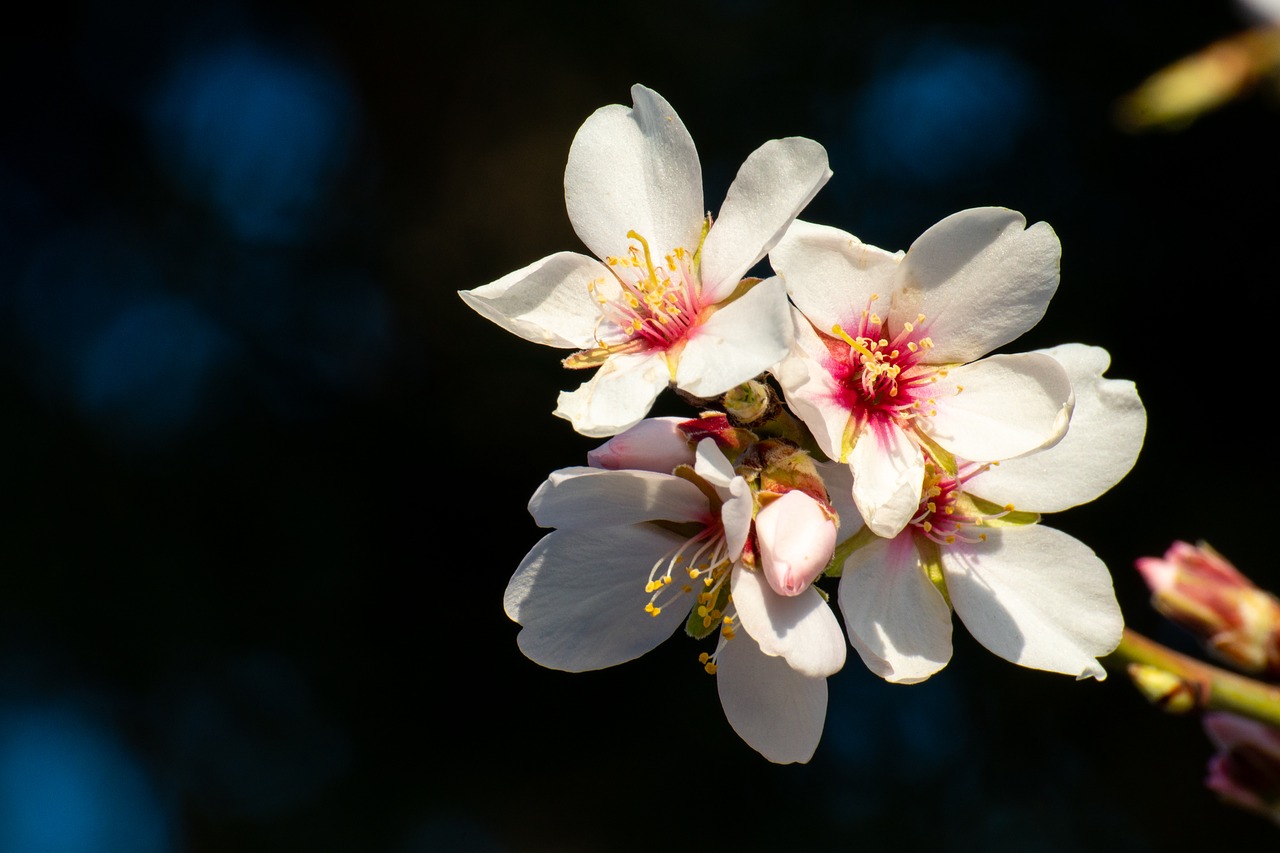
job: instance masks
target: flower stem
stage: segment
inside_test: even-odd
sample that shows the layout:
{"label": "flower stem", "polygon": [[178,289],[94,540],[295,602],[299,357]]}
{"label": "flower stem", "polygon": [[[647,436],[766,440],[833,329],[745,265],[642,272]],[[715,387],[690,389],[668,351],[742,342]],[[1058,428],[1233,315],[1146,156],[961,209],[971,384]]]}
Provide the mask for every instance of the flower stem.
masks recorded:
{"label": "flower stem", "polygon": [[1125,627],[1119,647],[1102,661],[1109,668],[1124,671],[1132,664],[1154,667],[1174,675],[1191,687],[1196,699],[1196,708],[1203,711],[1226,711],[1280,728],[1280,686],[1270,684],[1217,667],[1176,652],[1127,627]]}

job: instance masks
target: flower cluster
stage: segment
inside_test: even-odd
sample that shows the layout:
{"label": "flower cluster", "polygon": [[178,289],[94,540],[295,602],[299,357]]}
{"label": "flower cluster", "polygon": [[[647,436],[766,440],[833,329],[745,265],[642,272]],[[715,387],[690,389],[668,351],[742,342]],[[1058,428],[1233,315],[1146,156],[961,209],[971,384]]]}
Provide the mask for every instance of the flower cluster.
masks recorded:
{"label": "flower cluster", "polygon": [[[904,253],[875,248],[846,232],[797,218],[831,176],[824,147],[806,138],[774,139],[747,157],[716,216],[704,213],[700,165],[693,142],[673,108],[655,92],[637,84],[632,107],[608,105],[587,118],[572,143],[565,175],[566,205],[574,230],[595,256],[560,252],[460,296],[476,312],[529,341],[570,350],[565,367],[596,370],[578,389],[561,393],[555,411],[583,435],[606,439],[580,466],[554,471],[528,505],[537,525],[551,529],[525,557],[507,586],[504,605],[525,655],[544,666],[576,672],[612,666],[639,657],[679,631],[707,646],[696,658],[715,679],[725,715],[737,734],[770,761],[809,761],[823,733],[829,676],[841,669],[851,646],[870,670],[892,682],[922,682],[950,660],[953,613],[986,648],[1015,664],[1085,678],[1105,678],[1099,659],[1117,647],[1124,627],[1108,569],[1086,544],[1041,523],[1041,517],[1094,499],[1115,485],[1133,466],[1145,435],[1146,413],[1132,383],[1106,378],[1108,352],[1078,343],[1023,354],[998,352],[1039,322],[1059,284],[1060,241],[1049,226],[996,206],[961,211],[928,228]],[[669,388],[696,407],[689,417],[648,417],[655,400]],[[770,275],[751,275],[766,257]]]}

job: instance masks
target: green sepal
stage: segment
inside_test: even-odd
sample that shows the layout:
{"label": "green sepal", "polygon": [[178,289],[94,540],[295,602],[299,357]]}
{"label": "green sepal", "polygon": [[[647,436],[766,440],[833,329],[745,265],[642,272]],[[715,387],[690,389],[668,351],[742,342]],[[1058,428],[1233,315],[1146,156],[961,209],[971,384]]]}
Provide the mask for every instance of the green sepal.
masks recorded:
{"label": "green sepal", "polygon": [[879,538],[869,528],[864,526],[856,533],[844,541],[837,544],[832,557],[823,573],[824,576],[836,578],[841,576],[844,563],[854,552],[868,543]]}
{"label": "green sepal", "polygon": [[977,515],[982,516],[982,526],[989,527],[1008,527],[1023,526],[1038,523],[1042,517],[1037,512],[1011,510],[984,499],[966,493],[962,496],[972,503]]}
{"label": "green sepal", "polygon": [[919,556],[919,564],[928,579],[942,595],[949,608],[952,607],[941,562],[941,551],[936,543],[929,541],[917,542],[917,552]]}
{"label": "green sepal", "polygon": [[958,466],[954,455],[942,447],[922,430],[918,428],[913,431],[914,437],[924,446],[929,456],[949,475],[953,477],[957,476]]}
{"label": "green sepal", "polygon": [[[686,622],[685,629],[686,634],[695,639],[703,639],[715,631],[721,624],[721,619],[711,619],[708,624],[704,624],[704,618],[698,611],[700,606],[695,598],[695,603]],[[729,583],[721,583],[717,591],[714,602],[710,606],[706,606],[707,611],[718,610],[722,612],[727,607],[730,589]],[[702,584],[702,578],[691,580],[695,584]],[[695,596],[699,594],[695,589]]]}

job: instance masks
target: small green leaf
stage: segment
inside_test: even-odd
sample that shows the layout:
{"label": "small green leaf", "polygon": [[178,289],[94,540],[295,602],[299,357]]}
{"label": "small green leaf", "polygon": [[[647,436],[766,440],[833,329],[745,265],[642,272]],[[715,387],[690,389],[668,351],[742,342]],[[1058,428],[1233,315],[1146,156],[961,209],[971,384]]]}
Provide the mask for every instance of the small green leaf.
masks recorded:
{"label": "small green leaf", "polygon": [[[686,622],[685,631],[687,635],[696,639],[703,639],[715,631],[721,625],[721,619],[703,615],[715,611],[723,612],[728,603],[730,588],[728,583],[721,583],[716,593],[714,602],[709,605],[695,603]],[[701,578],[694,580],[695,584],[701,584]],[[695,588],[695,595],[699,594]]]}

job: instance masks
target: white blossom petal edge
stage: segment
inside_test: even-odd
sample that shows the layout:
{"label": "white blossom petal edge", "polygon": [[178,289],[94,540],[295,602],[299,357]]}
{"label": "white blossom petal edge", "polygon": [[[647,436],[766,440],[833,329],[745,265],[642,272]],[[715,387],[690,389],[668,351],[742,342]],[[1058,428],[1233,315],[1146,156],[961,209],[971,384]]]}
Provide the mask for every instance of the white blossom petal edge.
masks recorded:
{"label": "white blossom petal edge", "polygon": [[633,108],[614,104],[599,109],[580,127],[570,148],[564,181],[567,212],[576,233],[597,258],[569,252],[555,254],[491,283],[459,294],[468,306],[509,331],[535,343],[579,350],[564,361],[568,368],[600,368],[593,377],[574,391],[561,393],[555,413],[584,435],[604,437],[622,432],[645,417],[660,392],[670,384],[698,397],[714,397],[767,370],[788,351],[792,333],[782,283],[742,278],[773,246],[831,175],[825,149],[813,140],[796,137],[768,141],[745,160],[714,222],[704,211],[700,162],[691,136],[672,107],[658,93],[638,84],[632,87]]}

